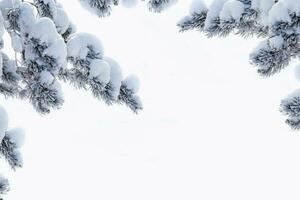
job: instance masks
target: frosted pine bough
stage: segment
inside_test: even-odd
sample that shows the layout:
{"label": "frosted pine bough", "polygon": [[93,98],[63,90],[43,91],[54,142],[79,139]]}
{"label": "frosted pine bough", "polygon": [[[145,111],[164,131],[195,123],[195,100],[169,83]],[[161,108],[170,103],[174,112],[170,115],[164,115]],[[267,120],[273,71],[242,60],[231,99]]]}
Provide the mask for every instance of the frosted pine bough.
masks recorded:
{"label": "frosted pine bough", "polygon": [[[260,75],[264,77],[268,77],[279,72],[290,64],[291,60],[295,59],[299,59],[300,53],[300,1],[296,0],[214,0],[208,8],[203,1],[196,0],[191,6],[189,15],[183,18],[178,24],[180,31],[195,30],[203,33],[209,37],[219,36],[220,37],[225,37],[232,33],[246,38],[251,36],[259,37],[264,39],[254,50],[250,55],[250,61]],[[300,129],[300,92],[294,92],[287,98],[282,101],[280,110],[287,118],[286,123],[290,125],[293,129]]]}
{"label": "frosted pine bough", "polygon": [[[127,106],[135,113],[142,109],[142,103],[137,95],[139,86],[137,79],[133,74],[124,79],[119,64],[111,58],[105,56],[102,45],[98,38],[88,33],[77,33],[75,27],[59,2],[55,0],[35,0],[26,2],[18,0],[0,0],[0,45],[1,49],[0,54],[0,93],[7,97],[19,98],[23,100],[28,100],[32,104],[36,111],[42,114],[47,114],[53,109],[59,109],[64,103],[63,93],[61,89],[61,82],[69,83],[78,89],[82,89],[90,91],[94,97],[104,101],[107,105],[118,104],[123,104]],[[23,132],[19,129],[8,130],[8,122],[6,112],[0,107],[0,155],[6,160],[13,170],[22,166],[22,159],[19,150],[22,144]],[[11,39],[11,45],[15,53],[15,57],[11,58],[3,52],[4,42],[2,38],[6,30]],[[8,191],[9,187],[7,179],[0,176],[0,197]]]}
{"label": "frosted pine bough", "polygon": [[[37,111],[43,114],[49,113],[51,109],[59,109],[64,102],[59,80],[68,82],[80,89],[90,90],[94,96],[110,104],[116,103],[125,104],[131,108],[135,113],[142,108],[141,102],[135,92],[122,93],[121,88],[129,90],[126,85],[126,81],[122,81],[123,77],[119,65],[114,61],[109,64],[106,60],[101,42],[93,35],[86,33],[77,33],[74,25],[70,21],[67,15],[59,3],[53,0],[34,0],[32,4],[25,2],[17,2],[16,0],[14,6],[9,10],[6,6],[3,10],[6,30],[11,36],[14,50],[17,54],[16,60],[11,60],[6,56],[4,57],[7,62],[14,70],[10,69],[10,73],[4,73],[6,76],[3,82],[14,87],[6,96],[15,96],[27,99],[33,104]],[[72,67],[66,65],[69,61]],[[131,99],[126,102],[123,99]],[[5,0],[4,2],[10,2],[9,0]]]}
{"label": "frosted pine bough", "polygon": [[[22,157],[19,150],[22,146],[23,145],[25,136],[23,130],[18,128],[8,130],[8,117],[6,112],[1,106],[0,108],[0,157],[6,160],[9,165],[11,169],[15,170],[23,165]],[[2,195],[6,194],[10,189],[8,180],[1,175],[0,176],[0,200]]]}
{"label": "frosted pine bough", "polygon": [[[120,4],[125,7],[129,7],[127,8],[133,7],[137,4],[139,0],[79,0],[82,6],[92,13],[100,17],[105,17],[110,15],[114,6],[118,6]],[[173,5],[178,1],[176,0],[141,0],[142,1],[147,1],[147,4],[150,11],[159,13]]]}

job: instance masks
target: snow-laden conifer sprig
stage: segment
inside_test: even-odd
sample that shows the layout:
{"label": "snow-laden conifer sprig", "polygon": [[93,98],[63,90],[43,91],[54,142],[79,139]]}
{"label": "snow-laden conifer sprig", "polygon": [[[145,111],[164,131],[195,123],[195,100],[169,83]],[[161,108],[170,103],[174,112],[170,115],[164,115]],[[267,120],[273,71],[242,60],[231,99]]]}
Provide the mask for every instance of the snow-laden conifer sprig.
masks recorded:
{"label": "snow-laden conifer sprig", "polygon": [[[102,45],[98,39],[94,36],[86,33],[76,33],[71,35],[67,42],[68,54],[68,61],[75,67],[61,70],[60,76],[63,80],[68,81],[77,88],[81,89],[90,90],[95,97],[102,100],[109,105],[116,103],[125,104],[135,112],[137,112],[142,109],[141,102],[137,95],[137,90],[133,91],[130,93],[122,93],[121,87],[122,81],[122,74],[121,69],[117,62],[110,58],[104,57],[104,53]],[[123,99],[131,99],[131,101],[123,101]],[[139,84],[136,80],[135,84]],[[131,98],[134,94],[135,98]],[[134,104],[137,106],[132,106]]]}
{"label": "snow-laden conifer sprig", "polygon": [[[260,4],[256,5],[257,0],[252,1],[250,0],[214,0],[211,5],[207,7],[203,0],[195,0],[191,5],[190,9],[190,13],[180,21],[179,20],[178,26],[181,31],[193,30],[194,29],[198,31],[203,32],[209,37],[216,36],[226,36],[233,33],[246,37],[255,35],[261,37],[266,36],[268,32],[268,26],[263,19],[266,14],[269,11],[270,7]],[[268,0],[261,0],[264,1],[270,1]]]}
{"label": "snow-laden conifer sprig", "polygon": [[[232,33],[246,37],[253,36],[265,38],[254,50],[250,55],[250,61],[260,75],[264,77],[268,77],[277,73],[289,65],[293,59],[298,59],[300,55],[300,34],[299,30],[300,26],[300,1],[286,0],[214,0],[208,8],[202,0],[197,0],[192,3],[190,10],[190,14],[182,19],[178,24],[180,31],[195,30],[202,32],[209,37],[216,36],[225,37]],[[300,129],[300,112],[297,108],[300,96],[299,93],[295,93],[283,101],[282,100],[281,111],[290,118],[286,122],[294,129]]]}
{"label": "snow-laden conifer sprig", "polygon": [[[0,158],[3,158],[8,164],[12,170],[15,170],[23,165],[22,157],[20,151],[20,149],[24,143],[25,135],[22,129],[18,128],[10,129],[8,129],[8,122],[9,122],[7,114],[5,110],[1,107],[0,108]],[[8,180],[0,175],[0,200],[2,195],[6,194],[9,190],[9,185]]]}
{"label": "snow-laden conifer sprig", "polygon": [[[129,90],[133,87],[124,84],[120,67],[114,60],[104,56],[103,47],[99,41],[95,36],[85,33],[76,33],[76,28],[69,18],[62,6],[57,0],[35,0],[31,1],[11,0],[0,0],[0,93],[8,97],[16,97],[30,102],[39,113],[44,114],[48,113],[53,109],[58,109],[63,105],[64,99],[60,84],[60,81],[67,81],[78,88],[82,88],[90,91],[97,98],[102,100],[109,105],[114,103],[125,104],[135,112],[139,111],[142,108],[141,103],[137,95],[137,90]],[[22,143],[21,136],[23,132],[18,129],[7,129],[6,113],[0,109],[0,157],[4,158],[12,169],[22,167],[22,158],[19,149]],[[9,58],[3,51],[3,41],[2,37],[5,31],[11,36],[11,45],[16,54],[14,59]],[[5,193],[9,187],[5,179],[0,179],[0,195]],[[121,93],[121,86],[131,92]],[[117,4],[116,0],[112,3]],[[70,66],[66,65],[70,62]]]}
{"label": "snow-laden conifer sprig", "polygon": [[[23,2],[15,0],[15,5],[5,9],[6,14],[4,17],[5,27],[12,39],[12,46],[18,55],[16,60],[11,60],[2,52],[3,64],[2,77],[4,83],[0,83],[0,92],[8,96],[18,96],[24,99],[28,99],[39,113],[48,113],[53,109],[57,109],[61,107],[64,101],[59,81],[59,79],[70,82],[78,88],[83,88],[92,92],[95,97],[103,100],[109,105],[116,103],[120,103],[119,97],[122,78],[121,70],[118,64],[110,58],[107,62],[103,56],[103,49],[101,44],[95,36],[83,33],[76,33],[76,28],[70,20],[61,5],[56,0],[36,0],[32,3]],[[131,108],[137,108],[133,112],[137,112],[143,106],[128,106]],[[68,60],[75,68],[66,67]],[[77,47],[79,55],[72,54]],[[72,48],[67,48],[72,44],[77,44]],[[90,39],[90,43],[85,43]],[[86,55],[81,54],[85,51]],[[141,105],[139,102],[134,103]]]}
{"label": "snow-laden conifer sprig", "polygon": [[[109,0],[79,0],[83,8],[87,9],[90,13],[97,15],[99,17],[106,17],[110,15],[112,11],[114,6],[122,5],[125,7],[130,8],[135,6],[140,0],[119,0]],[[176,4],[177,0],[141,0],[142,1],[146,1],[148,7],[151,12],[154,12],[159,13]]]}
{"label": "snow-laden conifer sprig", "polygon": [[112,10],[112,7],[115,5],[117,5],[118,1],[110,0],[79,0],[82,6],[88,10],[92,13],[93,13],[100,17],[105,17],[110,15]]}
{"label": "snow-laden conifer sprig", "polygon": [[297,90],[281,102],[281,111],[287,118],[286,123],[290,125],[293,129],[297,130],[300,129],[300,95],[299,90]]}
{"label": "snow-laden conifer sprig", "polygon": [[59,108],[63,103],[62,91],[59,83],[56,79],[56,75],[59,73],[60,69],[66,67],[66,47],[63,38],[59,35],[53,22],[48,17],[42,17],[44,18],[37,19],[31,30],[27,33],[26,41],[23,45],[24,48],[23,53],[23,63],[27,68],[27,72],[26,87],[24,88],[26,96],[34,106],[39,113],[49,113],[51,108]]}
{"label": "snow-laden conifer sprig", "polygon": [[[39,6],[49,8],[49,11],[43,11],[40,15],[44,13],[57,13],[52,15],[52,19],[56,26],[58,32],[60,32],[66,43],[67,49],[67,60],[75,67],[61,68],[59,71],[58,78],[64,81],[68,81],[77,88],[88,90],[97,98],[102,100],[109,105],[116,103],[121,103],[117,96],[121,95],[120,90],[122,79],[122,74],[120,66],[112,59],[104,56],[103,48],[101,42],[93,35],[85,33],[76,33],[76,27],[71,23],[60,23],[63,21],[69,21],[68,15],[63,10],[61,5],[57,4],[49,4],[49,0],[44,3],[50,6],[42,6],[41,3],[46,0],[39,0]],[[136,97],[139,101],[135,102],[133,101],[126,103],[122,101],[122,104],[125,104],[135,112],[138,112],[142,107],[139,98]],[[54,19],[59,15],[59,21]],[[140,106],[130,106],[134,103]],[[114,1],[115,5],[118,2]],[[43,10],[42,8],[37,10]],[[63,32],[59,31],[63,29]],[[52,9],[50,5],[52,5]]]}
{"label": "snow-laden conifer sprig", "polygon": [[9,185],[8,179],[7,179],[0,175],[0,200],[2,200],[1,196],[6,194],[10,190]]}
{"label": "snow-laden conifer sprig", "polygon": [[2,140],[0,147],[0,154],[8,163],[13,170],[22,167],[23,163],[22,158],[17,146],[12,139],[9,134],[6,134],[4,138]]}
{"label": "snow-laden conifer sprig", "polygon": [[37,8],[40,15],[46,17],[52,18],[52,19],[56,17],[57,12],[56,5],[56,1],[42,0],[33,0],[34,4]]}
{"label": "snow-laden conifer sprig", "polygon": [[137,93],[139,89],[138,85],[138,80],[135,76],[131,75],[132,76],[128,76],[124,81],[123,80],[120,89],[120,94],[118,97],[118,99],[119,103],[127,105],[130,108],[136,113],[143,108],[142,105],[140,98],[135,94]]}
{"label": "snow-laden conifer sprig", "polygon": [[148,6],[150,11],[159,13],[168,8],[178,2],[176,1],[178,0],[149,0],[148,2]]}

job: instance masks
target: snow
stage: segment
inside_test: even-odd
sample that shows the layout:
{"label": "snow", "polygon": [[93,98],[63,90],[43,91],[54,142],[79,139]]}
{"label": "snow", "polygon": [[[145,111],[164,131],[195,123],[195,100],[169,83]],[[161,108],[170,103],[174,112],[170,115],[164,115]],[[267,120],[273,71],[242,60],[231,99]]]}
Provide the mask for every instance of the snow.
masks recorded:
{"label": "snow", "polygon": [[67,48],[67,52],[68,57],[78,58],[83,59],[85,59],[87,55],[89,50],[88,47],[91,46],[95,52],[99,54],[99,56],[103,56],[104,52],[103,47],[99,39],[93,35],[92,34],[84,33],[76,33],[72,35],[71,35],[69,41],[68,39]]}
{"label": "snow", "polygon": [[20,151],[17,149],[16,148],[13,152],[14,156],[16,159],[15,163],[16,162],[17,162],[19,166],[23,166],[23,158]]}
{"label": "snow", "polygon": [[59,7],[57,7],[56,15],[53,19],[54,22],[56,26],[58,32],[61,34],[65,33],[68,28],[70,23],[69,18],[67,14],[64,10],[63,8]]}
{"label": "snow", "polygon": [[255,56],[259,53],[260,53],[261,50],[267,49],[269,48],[269,44],[268,40],[264,40],[262,41],[255,47],[250,55],[250,59],[251,58]]}
{"label": "snow", "polygon": [[269,11],[275,3],[274,0],[252,0],[251,4],[251,8],[257,11],[263,12],[265,13],[269,12]]}
{"label": "snow", "polygon": [[1,10],[0,13],[0,37],[4,37],[3,36],[5,32],[5,23]]}
{"label": "snow", "polygon": [[293,92],[286,96],[286,98],[284,98],[284,101],[289,101],[296,97],[300,97],[300,89],[297,89],[293,91]]}
{"label": "snow", "polygon": [[3,70],[3,58],[1,53],[0,55],[0,82],[2,80]]}
{"label": "snow", "polygon": [[59,37],[60,37],[56,30],[55,24],[54,24],[52,20],[46,17],[41,17],[43,18],[38,19],[34,25],[32,26],[30,34],[31,37],[34,38],[40,39],[41,42],[50,43],[57,39]]}
{"label": "snow", "polygon": [[260,42],[254,49],[255,52],[260,50],[261,49],[267,49],[268,47],[268,40],[264,40]]}
{"label": "snow", "polygon": [[196,14],[200,14],[204,12],[208,12],[206,11],[208,10],[206,5],[204,1],[202,0],[195,0],[191,3],[190,7],[189,12],[191,15]]}
{"label": "snow", "polygon": [[13,32],[10,34],[11,38],[11,43],[12,47],[14,50],[14,51],[18,52],[22,52],[23,48],[22,45],[22,41],[21,37],[17,34]]}
{"label": "snow", "polygon": [[[43,86],[48,90],[53,92],[55,97],[54,96],[56,103],[55,108],[59,109],[60,107],[64,102],[64,97],[61,85],[55,78],[51,84],[50,81],[49,81],[47,85],[44,84]],[[40,85],[40,82],[39,83]]]}
{"label": "snow", "polygon": [[273,6],[269,13],[269,22],[271,25],[279,21],[286,22],[291,22],[291,18],[289,14],[295,12],[299,17],[300,13],[300,1],[290,0],[281,0]]}
{"label": "snow", "polygon": [[47,6],[48,7],[53,18],[56,18],[57,13],[56,4],[56,0],[38,0],[44,3],[43,4]]}
{"label": "snow", "polygon": [[137,6],[137,5],[139,1],[140,0],[121,0],[121,5],[126,8],[132,8],[136,6]]}
{"label": "snow", "polygon": [[9,122],[7,112],[5,111],[3,107],[0,106],[0,140],[1,142],[3,138],[5,135],[6,130],[7,132],[8,126],[8,120]]}
{"label": "snow", "polygon": [[18,128],[9,129],[11,130],[7,131],[6,135],[9,137],[10,141],[14,143],[16,147],[17,148],[21,148],[25,142],[25,132],[22,128],[16,127]]}
{"label": "snow", "polygon": [[1,184],[0,191],[1,193],[5,193],[9,188],[9,184],[8,179],[6,179],[1,173],[0,176],[0,186]]}
{"label": "snow", "polygon": [[25,30],[25,32],[29,31],[30,27],[36,22],[37,18],[37,12],[36,8],[32,5],[26,2],[22,3],[21,2],[20,8],[19,6],[21,12],[20,13],[20,20],[19,18],[20,27],[24,33]]}
{"label": "snow", "polygon": [[259,23],[264,26],[268,26],[269,25],[268,16],[269,16],[269,12],[272,7],[275,3],[275,1],[273,0],[252,0],[251,4],[251,8],[255,10],[259,13],[258,20]]}
{"label": "snow", "polygon": [[[47,194],[46,199],[56,199],[58,192],[49,192],[49,188],[58,188],[60,198],[76,200],[83,199],[155,199],[189,199],[193,200],[224,199],[236,200],[243,199],[259,199],[263,196],[272,199],[300,199],[299,187],[300,165],[298,158],[300,150],[298,133],[289,131],[277,109],[283,94],[295,87],[289,70],[269,80],[261,80],[248,63],[248,54],[256,43],[256,39],[245,40],[236,36],[225,39],[205,39],[203,35],[194,33],[178,34],[175,23],[179,17],[185,14],[182,6],[188,7],[188,1],[180,0],[177,6],[159,16],[150,14],[141,6],[127,15],[122,8],[117,9],[113,17],[101,20],[86,14],[75,0],[61,0],[81,31],[87,30],[95,35],[100,34],[109,55],[117,58],[123,66],[124,73],[133,72],[138,73],[143,85],[142,95],[146,108],[137,117],[125,108],[117,106],[109,107],[92,99],[88,94],[74,90],[72,86],[64,85],[68,101],[61,111],[42,117],[38,116],[24,101],[7,101],[6,105],[14,122],[24,127],[30,135],[30,144],[24,149],[26,165],[12,179],[14,185],[7,199],[29,199]],[[27,180],[35,180],[30,182],[30,190],[26,185]],[[141,52],[140,46],[148,47]],[[73,180],[74,174],[79,182]],[[126,29],[120,26],[126,23]],[[141,45],[129,45],[133,42]],[[47,169],[51,169],[51,173],[47,173]],[[283,84],[286,79],[289,84]],[[79,163],[78,156],[82,159]]]}
{"label": "snow", "polygon": [[279,1],[282,2],[285,6],[291,13],[295,12],[297,15],[298,17],[300,14],[300,1],[298,0],[283,0]]}
{"label": "snow", "polygon": [[192,17],[188,15],[183,17],[178,21],[178,24],[182,24],[186,22],[191,20],[192,18]]}
{"label": "snow", "polygon": [[65,68],[67,65],[67,48],[65,43],[63,39],[59,36],[56,40],[49,44],[49,45],[47,49],[45,49],[44,54],[52,57],[57,59],[58,66],[58,70],[61,68]]}
{"label": "snow", "polygon": [[[110,11],[109,9],[111,8],[105,9],[101,9],[97,8],[97,6],[92,7],[90,4],[91,1],[94,1],[92,0],[79,0],[80,4],[81,2],[82,7],[89,11],[89,12],[98,16],[105,16],[109,15]],[[106,0],[106,5],[107,3],[108,7],[113,6],[113,1],[111,0]],[[102,4],[101,0],[100,2],[95,2],[101,5]]]}
{"label": "snow", "polygon": [[3,64],[3,70],[4,68],[6,72],[10,72],[11,73],[16,75],[14,76],[18,76],[20,75],[16,74],[17,68],[15,61],[10,59],[9,58],[6,54],[2,53],[0,55],[1,55],[1,59],[6,62],[6,63],[5,67]]}
{"label": "snow", "polygon": [[70,28],[72,30],[71,34],[77,32],[77,28],[75,24],[71,21],[70,21],[68,29]]}
{"label": "snow", "polygon": [[265,26],[269,26],[269,22],[268,17],[269,15],[267,11],[267,13],[263,12],[262,11],[258,17],[258,20],[257,20],[259,24],[262,24],[260,25],[267,27]]}
{"label": "snow", "polygon": [[275,36],[271,38],[270,37],[269,42],[270,46],[276,49],[280,49],[282,48],[284,43],[284,38],[283,40],[282,36]]}
{"label": "snow", "polygon": [[213,20],[217,17],[219,16],[221,10],[222,10],[224,3],[228,0],[214,0],[210,6],[209,8],[209,12],[207,13],[207,17],[205,21],[205,23],[204,30],[208,30],[211,26],[211,24],[212,20]]}
{"label": "snow", "polygon": [[119,91],[121,86],[122,78],[122,73],[121,68],[117,62],[113,59],[109,57],[105,57],[104,60],[109,64],[110,68],[110,83],[114,89],[112,95],[114,100],[117,100],[118,94],[119,96]]}
{"label": "snow", "polygon": [[93,59],[90,64],[89,67],[90,68],[89,73],[89,78],[96,78],[101,82],[105,84],[107,84],[109,82],[110,78],[110,67],[108,63],[106,61],[98,59]]}
{"label": "snow", "polygon": [[50,88],[54,90],[56,90],[57,94],[57,97],[63,101],[64,97],[61,85],[57,80],[54,80],[53,83],[52,83]]}
{"label": "snow", "polygon": [[10,9],[19,5],[22,2],[19,0],[2,0],[0,1],[0,5],[1,13],[4,15],[2,16],[6,16],[9,10]]}
{"label": "snow", "polygon": [[288,9],[283,1],[279,1],[279,2],[275,4],[272,8],[269,13],[269,22],[271,25],[279,21],[286,22],[291,22],[291,18],[289,14],[289,10]]}
{"label": "snow", "polygon": [[53,0],[43,0],[44,4],[48,5],[48,6],[51,11],[52,16],[53,20],[54,23],[56,27],[58,32],[61,34],[66,33],[64,32],[68,29],[70,22],[68,15],[63,8],[63,7],[60,3]]}
{"label": "snow", "polygon": [[65,67],[67,63],[66,56],[67,58],[67,48],[64,41],[61,36],[57,33],[56,28],[54,24],[49,18],[44,17],[37,20],[37,22],[31,27],[30,37],[39,39],[43,44],[43,42],[48,45],[47,49],[44,50],[44,55],[48,55],[56,59],[57,59],[57,63],[58,65],[56,70],[58,70]]}
{"label": "snow", "polygon": [[233,19],[237,21],[239,21],[241,17],[243,12],[244,12],[244,4],[242,2],[235,0],[230,0],[225,3],[221,11],[219,16],[221,20],[228,20]]}
{"label": "snow", "polygon": [[41,72],[40,75],[39,81],[43,84],[49,85],[52,84],[55,79],[51,73],[46,70],[45,70]]}
{"label": "snow", "polygon": [[149,0],[148,3],[150,10],[154,11],[155,12],[160,12],[167,9],[171,7],[177,3],[177,0]]}
{"label": "snow", "polygon": [[123,81],[123,82],[127,87],[130,90],[134,93],[137,93],[139,90],[140,86],[140,82],[137,76],[135,75],[130,75],[126,77]]}
{"label": "snow", "polygon": [[79,0],[80,4],[81,2],[82,7],[89,11],[90,13],[95,14],[97,15],[98,13],[97,14],[98,10],[96,9],[91,7],[88,1],[89,0]]}

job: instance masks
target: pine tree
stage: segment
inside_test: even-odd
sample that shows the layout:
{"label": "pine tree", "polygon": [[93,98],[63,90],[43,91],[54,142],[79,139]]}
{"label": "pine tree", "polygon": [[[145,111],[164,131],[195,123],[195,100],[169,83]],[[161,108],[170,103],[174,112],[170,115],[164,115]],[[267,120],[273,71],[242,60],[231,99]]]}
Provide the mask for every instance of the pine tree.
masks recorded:
{"label": "pine tree", "polygon": [[[203,33],[209,37],[217,36],[221,37],[225,37],[231,34],[239,35],[245,38],[252,36],[264,39],[250,55],[250,63],[255,66],[259,74],[264,77],[269,77],[279,72],[290,64],[291,60],[299,58],[300,54],[300,34],[299,30],[300,26],[300,1],[288,0],[214,0],[208,8],[203,2],[198,0],[191,5],[190,14],[182,19],[178,24],[181,32],[191,30],[196,30]],[[294,129],[300,129],[300,92],[295,92],[281,102],[281,112],[289,118],[285,121]]]}
{"label": "pine tree", "polygon": [[[123,104],[127,106],[135,113],[142,109],[142,104],[138,94],[138,86],[139,82],[135,76],[131,75],[124,79],[121,69],[118,63],[105,55],[101,42],[96,36],[86,33],[77,33],[75,25],[70,20],[67,14],[60,3],[55,0],[35,0],[31,1],[11,0],[0,0],[0,49],[0,93],[7,97],[11,97],[29,101],[37,112],[41,114],[46,114],[50,112],[54,109],[59,109],[64,103],[63,93],[61,87],[61,83],[68,83],[78,89],[83,89],[91,92],[93,96],[109,105],[116,104]],[[22,158],[19,150],[22,145],[24,136],[23,131],[19,129],[14,129],[8,130],[8,118],[4,109],[0,107],[0,156],[7,161],[10,167],[14,170],[22,166]],[[10,58],[3,50],[4,42],[2,38],[5,31],[9,34],[12,42],[12,47],[15,52],[14,58]],[[113,1],[95,1],[93,5],[98,5],[97,9],[109,10],[111,6],[119,3],[115,0]],[[2,195],[8,192],[10,187],[6,178],[0,176],[0,200]]]}

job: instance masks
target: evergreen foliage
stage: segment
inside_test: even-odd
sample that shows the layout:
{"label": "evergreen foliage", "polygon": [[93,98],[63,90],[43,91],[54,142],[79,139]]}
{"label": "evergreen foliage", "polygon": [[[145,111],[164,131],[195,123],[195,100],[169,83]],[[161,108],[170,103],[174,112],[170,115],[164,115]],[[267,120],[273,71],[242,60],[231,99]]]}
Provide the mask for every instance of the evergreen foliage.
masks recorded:
{"label": "evergreen foliage", "polygon": [[[196,30],[203,33],[209,37],[217,36],[220,37],[225,37],[232,33],[244,37],[254,37],[263,38],[263,40],[254,50],[250,55],[250,61],[260,75],[264,77],[268,77],[278,73],[289,65],[293,59],[298,59],[300,55],[300,46],[299,44],[300,34],[299,30],[300,26],[300,1],[288,0],[214,0],[208,8],[203,1],[196,0],[191,6],[190,13],[179,22],[178,26],[181,32],[192,30]],[[285,121],[294,129],[300,129],[300,102],[299,100],[300,96],[299,92],[296,92],[281,102],[281,112],[289,118]]]}
{"label": "evergreen foliage", "polygon": [[[105,56],[101,42],[96,36],[86,33],[77,33],[75,25],[70,20],[67,14],[60,3],[55,0],[35,0],[31,1],[11,0],[0,0],[0,48],[0,93],[7,97],[19,98],[21,100],[28,100],[33,106],[36,111],[41,114],[48,114],[54,109],[58,109],[63,105],[64,101],[63,92],[61,88],[61,83],[68,83],[79,89],[83,89],[91,92],[93,96],[107,104],[107,105],[122,104],[128,106],[134,113],[138,113],[143,107],[140,99],[137,94],[137,87],[138,81],[130,81],[130,76],[124,79],[122,73],[121,68],[117,62],[111,58]],[[14,170],[23,166],[22,159],[19,149],[22,146],[20,141],[23,137],[23,132],[18,129],[8,130],[8,125],[7,115],[4,109],[0,108],[0,157],[6,160],[10,167]],[[11,58],[3,52],[4,43],[2,37],[5,32],[9,33],[12,43],[12,47],[15,52],[15,57]],[[92,4],[105,12],[109,11],[111,6],[119,3],[115,0],[113,1],[96,1]],[[8,180],[0,176],[0,197],[9,191],[9,187]]]}

